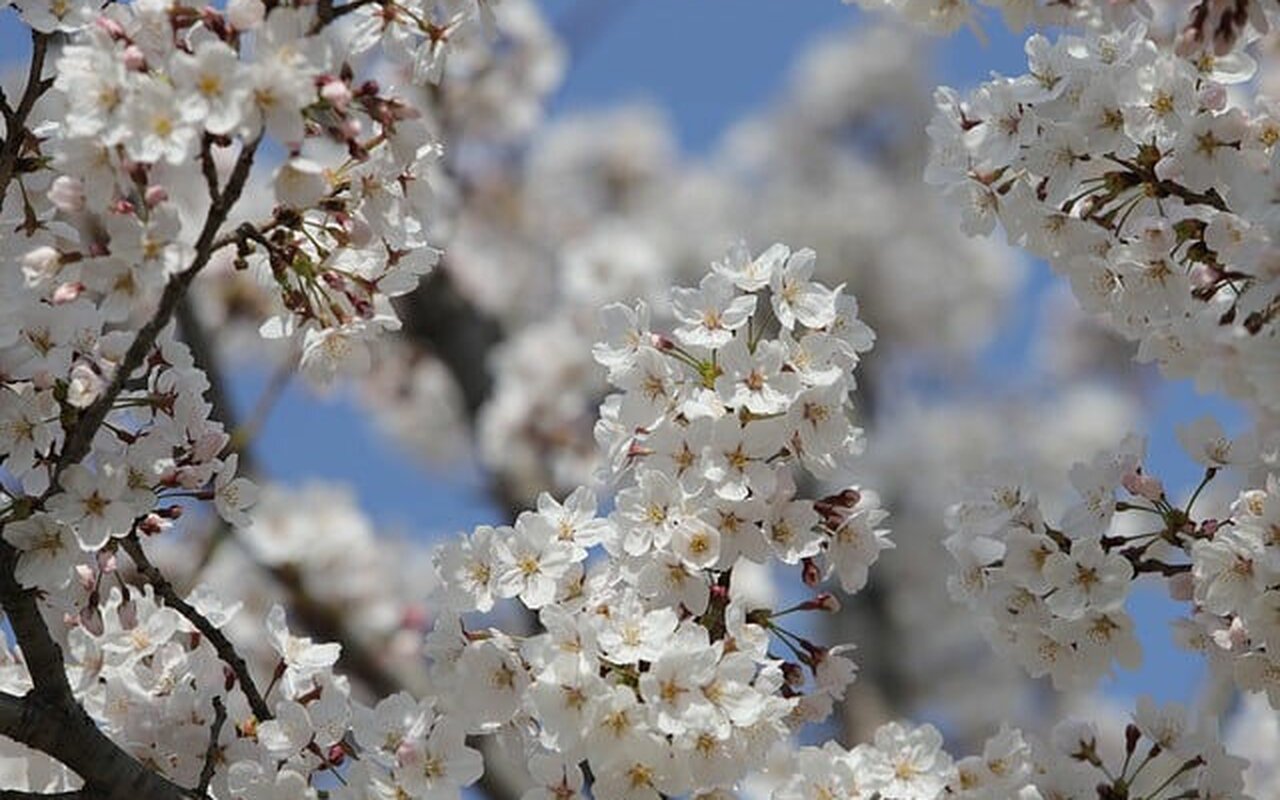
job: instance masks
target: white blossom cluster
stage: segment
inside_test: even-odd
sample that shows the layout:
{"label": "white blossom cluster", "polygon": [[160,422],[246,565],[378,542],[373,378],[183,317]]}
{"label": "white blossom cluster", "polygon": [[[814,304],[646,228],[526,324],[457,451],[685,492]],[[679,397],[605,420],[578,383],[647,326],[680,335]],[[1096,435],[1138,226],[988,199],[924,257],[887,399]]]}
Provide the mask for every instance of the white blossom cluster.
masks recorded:
{"label": "white blossom cluster", "polygon": [[1135,580],[1145,574],[1164,577],[1171,597],[1192,603],[1191,617],[1179,621],[1174,634],[1182,645],[1205,654],[1211,665],[1248,692],[1265,691],[1272,704],[1280,709],[1280,671],[1277,667],[1275,631],[1280,565],[1277,559],[1275,476],[1267,476],[1264,488],[1244,490],[1231,505],[1227,519],[1208,517],[1196,511],[1196,499],[1224,469],[1257,474],[1260,453],[1248,437],[1230,440],[1210,417],[1180,430],[1182,445],[1206,469],[1202,484],[1181,508],[1170,501],[1160,480],[1143,471],[1143,443],[1135,438],[1072,468],[1069,477],[1079,497],[1055,525],[1044,518],[1035,494],[1012,472],[986,479],[971,497],[949,510],[947,545],[959,569],[949,582],[954,594],[979,613],[991,641],[1035,676],[1049,675],[1058,688],[1089,686],[1111,671],[1113,662],[1134,670],[1142,660],[1133,622],[1123,607]]}
{"label": "white blossom cluster", "polygon": [[[464,746],[462,730],[434,714],[430,699],[419,701],[398,693],[370,708],[352,699],[348,680],[332,671],[340,653],[338,644],[318,644],[289,632],[282,606],[272,607],[265,624],[276,667],[264,700],[269,713],[253,706],[239,684],[228,689],[227,668],[214,648],[179,612],[157,600],[149,588],[139,591],[114,587],[96,612],[96,621],[68,631],[68,671],[83,703],[110,737],[129,753],[181,785],[195,785],[213,746],[218,767],[208,788],[213,797],[241,800],[299,800],[318,797],[314,784],[342,778],[341,788],[328,791],[331,798],[364,798],[379,790],[400,797],[443,797],[480,777],[480,755]],[[231,621],[240,605],[225,606],[210,594],[198,590],[188,600],[219,628]],[[21,695],[29,686],[25,675],[8,673],[3,689]],[[68,777],[55,774],[43,788],[65,788]],[[226,720],[219,728],[213,720],[223,712]]]}
{"label": "white blossom cluster", "polygon": [[[443,268],[469,301],[492,316],[503,334],[487,362],[495,385],[477,415],[479,455],[514,497],[531,499],[545,489],[564,493],[587,479],[596,463],[591,429],[599,399],[607,389],[587,355],[599,306],[636,297],[647,300],[655,325],[676,324],[665,296],[668,286],[699,278],[704,265],[741,236],[736,220],[752,219],[758,247],[775,240],[808,242],[823,255],[816,274],[831,285],[846,283],[875,329],[895,345],[881,359],[907,352],[968,359],[990,336],[1021,275],[1007,248],[958,232],[952,209],[919,181],[920,155],[928,146],[923,131],[931,107],[919,64],[924,56],[917,40],[886,28],[826,37],[794,65],[786,93],[738,122],[706,159],[680,155],[671,122],[649,106],[629,106],[575,115],[553,123],[529,142],[525,159],[495,175],[488,160],[462,202]],[[375,404],[400,429],[430,430],[437,443],[456,427],[437,411],[449,394],[425,380],[435,359],[428,350],[397,395],[378,388]],[[955,257],[970,266],[961,272],[947,267]]]}
{"label": "white blossom cluster", "polygon": [[[361,798],[369,785],[397,785],[402,797],[435,796],[478,778],[478,756],[463,747],[463,733],[435,719],[428,701],[369,709],[352,702],[346,678],[333,674],[340,647],[292,635],[278,606],[265,615],[274,672],[258,684],[221,631],[241,607],[199,586],[184,597],[147,561],[143,543],[169,529],[194,500],[210,501],[227,524],[246,527],[258,490],[242,476],[231,435],[212,416],[209,379],[169,324],[195,275],[216,259],[255,272],[271,289],[277,306],[263,333],[302,338],[302,369],[322,377],[358,362],[363,338],[398,325],[389,298],[412,288],[437,257],[426,241],[426,170],[440,150],[421,115],[401,97],[355,75],[357,60],[374,53],[414,60],[424,77],[437,76],[453,30],[487,14],[487,4],[275,4],[234,0],[223,9],[158,2],[112,5],[77,2],[22,2],[15,5],[32,32],[31,73],[20,95],[0,97],[6,130],[0,161],[0,255],[0,523],[5,544],[4,605],[23,651],[20,661],[5,652],[6,703],[40,702],[95,725],[128,757],[190,793],[242,800],[317,797],[314,782],[336,781]],[[278,160],[265,218],[248,218],[237,204],[251,181],[255,158]],[[79,779],[54,768],[28,781],[75,789]],[[397,33],[368,15],[400,12],[410,21]],[[381,753],[391,731],[399,731],[398,762]],[[124,579],[126,551],[140,577]],[[65,665],[70,694],[63,696],[59,674]],[[13,610],[29,601],[38,614]]]}
{"label": "white blossom cluster", "polygon": [[1050,27],[1092,30],[1118,29],[1134,23],[1148,24],[1169,31],[1161,37],[1175,45],[1180,52],[1222,55],[1243,42],[1251,41],[1272,30],[1278,14],[1268,4],[1251,0],[1216,2],[1212,0],[1194,0],[1184,3],[1167,0],[1117,0],[1113,2],[1037,0],[939,0],[843,0],[844,5],[856,5],[865,10],[885,11],[903,19],[913,26],[934,34],[950,34],[967,25],[978,36],[982,36],[983,7],[992,8],[1009,30],[1020,32],[1028,27],[1039,29]]}
{"label": "white blossom cluster", "polygon": [[[437,23],[445,7],[367,3],[273,6],[248,0],[201,11],[162,2],[113,6],[85,17],[95,6],[82,3],[28,3],[21,9],[35,28],[70,34],[64,47],[37,37],[57,67],[51,91],[35,103],[38,137],[14,173],[26,191],[6,193],[5,215],[23,232],[6,246],[22,259],[24,285],[5,288],[14,312],[0,322],[0,342],[22,329],[21,318],[50,300],[63,303],[90,298],[108,323],[121,323],[156,301],[169,277],[200,271],[209,261],[251,271],[272,299],[262,335],[303,340],[302,370],[322,381],[339,371],[367,369],[369,338],[400,325],[389,299],[409,291],[437,260],[428,241],[426,219],[433,209],[427,174],[441,149],[411,97],[357,76],[353,66],[372,53],[412,60],[434,77],[454,29],[476,15],[458,7]],[[268,192],[262,219],[249,219],[231,208],[249,183]],[[269,188],[249,172],[256,153],[272,147],[285,151]]]}
{"label": "white blossom cluster", "polygon": [[[811,280],[815,254],[776,245],[757,256],[735,248],[693,289],[673,289],[672,303],[679,326],[669,333],[651,331],[647,305],[605,307],[605,339],[594,350],[619,392],[606,398],[597,432],[609,474],[619,483],[614,510],[599,517],[593,493],[581,488],[561,504],[546,494],[511,527],[482,527],[439,550],[437,564],[444,595],[454,612],[490,611],[498,599],[515,598],[537,614],[546,632],[520,639],[497,630],[467,628],[456,614],[442,618],[427,641],[438,689],[460,721],[473,731],[502,730],[521,739],[534,775],[573,797],[583,783],[578,763],[586,759],[599,797],[651,798],[731,788],[801,722],[824,719],[855,674],[846,646],[816,646],[784,626],[785,616],[799,610],[833,610],[838,603],[827,593],[780,612],[753,602],[743,586],[741,560],[796,565],[809,586],[834,573],[848,592],[863,587],[869,567],[888,544],[874,493],[852,488],[822,499],[799,496],[796,470],[825,475],[861,448],[848,414],[853,369],[873,341],[851,297]],[[605,561],[588,562],[592,549],[608,555]]]}
{"label": "white blossom cluster", "polygon": [[1280,395],[1277,336],[1280,296],[1273,238],[1274,161],[1280,125],[1266,99],[1241,107],[1226,89],[1251,77],[1254,63],[1245,50],[1181,56],[1153,42],[1137,23],[1121,31],[1061,37],[1056,43],[1037,35],[1028,40],[1029,73],[1016,78],[996,77],[964,99],[950,89],[939,89],[936,114],[930,126],[933,148],[925,179],[944,187],[964,208],[969,232],[987,234],[999,220],[1011,241],[1044,258],[1069,280],[1079,303],[1138,345],[1138,359],[1157,363],[1168,378],[1193,378],[1201,391],[1220,391],[1275,412]]}
{"label": "white blossom cluster", "polygon": [[233,523],[246,521],[244,509],[253,503],[257,490],[247,479],[236,477],[237,456],[219,457],[229,440],[220,423],[209,419],[209,406],[202,397],[208,383],[203,373],[193,366],[188,348],[169,337],[162,340],[146,366],[132,377],[138,388],[120,393],[107,417],[107,429],[91,442],[97,468],[76,464],[63,467],[60,458],[69,436],[75,436],[78,413],[96,399],[105,384],[99,371],[119,361],[129,337],[103,330],[95,308],[84,299],[70,307],[43,305],[47,327],[37,327],[33,318],[19,340],[2,352],[12,366],[0,388],[0,437],[5,469],[21,486],[22,491],[6,497],[0,511],[5,539],[24,552],[16,565],[21,583],[49,590],[63,589],[73,580],[72,568],[113,539],[137,533],[158,534],[182,513],[181,499],[194,497],[213,500],[219,513]]}
{"label": "white blossom cluster", "polygon": [[1193,725],[1184,708],[1176,704],[1158,706],[1144,696],[1122,734],[1101,733],[1093,723],[1067,720],[1057,724],[1048,740],[1025,736],[1021,731],[1005,726],[985,742],[981,754],[954,760],[942,747],[942,736],[931,724],[913,728],[890,722],[876,731],[874,741],[846,750],[833,742],[784,753],[770,767],[781,784],[772,796],[777,800],[806,800],[829,797],[890,800],[1042,800],[1138,797],[1151,799],[1246,800],[1243,772],[1247,762],[1226,753],[1213,733]]}

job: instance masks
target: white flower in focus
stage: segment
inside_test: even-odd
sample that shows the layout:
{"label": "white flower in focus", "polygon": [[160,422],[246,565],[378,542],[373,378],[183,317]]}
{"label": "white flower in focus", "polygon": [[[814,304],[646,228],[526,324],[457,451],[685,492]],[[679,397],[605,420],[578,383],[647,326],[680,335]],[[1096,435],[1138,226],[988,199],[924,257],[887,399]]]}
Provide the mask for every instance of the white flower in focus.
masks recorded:
{"label": "white flower in focus", "polygon": [[14,572],[15,579],[23,586],[53,590],[65,587],[72,577],[72,568],[81,561],[83,554],[70,529],[47,514],[36,514],[27,519],[7,523],[3,529],[4,539],[20,552]]}
{"label": "white flower in focus", "polygon": [[248,527],[252,521],[250,515],[245,512],[257,502],[259,491],[257,486],[247,478],[236,476],[238,465],[238,454],[233,453],[226,458],[214,481],[214,502],[219,515],[229,523],[237,527]]}
{"label": "white flower in focus", "polygon": [[341,646],[336,643],[314,644],[310,638],[295,636],[288,631],[284,607],[274,604],[265,619],[270,646],[280,655],[285,667],[281,682],[291,696],[301,695],[310,689],[312,680],[315,676],[333,667],[341,654]]}
{"label": "white flower in focus", "polygon": [[909,730],[895,721],[879,727],[874,736],[875,748],[868,759],[866,770],[869,780],[869,788],[879,792],[885,800],[934,800],[942,793],[950,779],[953,769],[951,757],[942,751],[942,735],[930,724]]}

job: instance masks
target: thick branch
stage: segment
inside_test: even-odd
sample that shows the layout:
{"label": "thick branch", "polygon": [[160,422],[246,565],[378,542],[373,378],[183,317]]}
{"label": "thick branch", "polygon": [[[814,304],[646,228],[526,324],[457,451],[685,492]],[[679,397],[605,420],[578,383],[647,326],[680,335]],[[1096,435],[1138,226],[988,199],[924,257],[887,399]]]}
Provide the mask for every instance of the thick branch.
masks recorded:
{"label": "thick branch", "polygon": [[[7,695],[0,704],[0,733],[51,756],[77,773],[89,787],[107,800],[131,800],[138,797],[174,800],[187,796],[186,791],[141,764],[108,738],[78,703],[67,680],[62,651],[42,618],[33,592],[21,586],[14,577],[18,551],[0,539],[0,599],[36,688],[22,699]],[[86,458],[95,436],[131,374],[143,363],[194,277],[209,262],[220,229],[247,182],[260,137],[245,144],[224,190],[213,200],[195,247],[196,253],[190,266],[167,283],[153,317],[140,329],[106,390],[82,415],[68,435],[55,468],[54,477],[46,497],[58,491],[57,480],[62,471]],[[22,121],[39,96],[47,37],[36,34],[28,89],[15,114]],[[11,130],[0,157],[16,159],[21,131]],[[9,172],[0,172],[0,186],[6,187],[12,173],[10,161],[0,162],[0,171],[9,165]]]}
{"label": "thick branch", "polygon": [[503,336],[498,322],[477,309],[462,296],[452,283],[446,268],[442,264],[403,300],[404,335],[417,345],[424,346],[438,358],[450,372],[460,388],[469,417],[473,420],[492,390],[492,377],[487,368],[490,352]]}
{"label": "thick branch", "polygon": [[49,696],[36,689],[21,697],[0,693],[0,734],[51,756],[78,774],[85,782],[85,788],[77,796],[99,800],[189,800],[189,793],[143,765],[110,740],[72,697]]}

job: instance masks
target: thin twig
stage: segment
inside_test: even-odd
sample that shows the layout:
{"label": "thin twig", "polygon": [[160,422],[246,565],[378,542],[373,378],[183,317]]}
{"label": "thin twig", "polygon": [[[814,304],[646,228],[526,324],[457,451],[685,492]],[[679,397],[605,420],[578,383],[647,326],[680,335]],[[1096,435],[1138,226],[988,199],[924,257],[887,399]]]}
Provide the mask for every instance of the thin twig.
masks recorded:
{"label": "thin twig", "polygon": [[32,52],[26,84],[17,107],[6,112],[6,137],[0,150],[0,193],[7,192],[8,185],[13,176],[28,133],[27,120],[37,101],[52,84],[41,79],[50,41],[50,35],[32,30]]}
{"label": "thin twig", "polygon": [[215,713],[215,717],[210,730],[210,739],[204,762],[195,791],[196,794],[202,797],[206,795],[215,773],[220,752],[219,739],[222,728],[227,718],[227,711],[220,696],[214,696],[212,702]]}
{"label": "thin twig", "polygon": [[261,721],[270,719],[274,716],[251,676],[247,664],[227,637],[203,615],[180,596],[169,581],[149,559],[135,533],[120,540],[123,548],[129,555],[142,575],[152,584],[156,592],[166,603],[194,625],[200,633],[208,639],[221,659],[234,673],[256,717]]}
{"label": "thin twig", "polygon": [[170,279],[162,293],[160,301],[153,316],[138,332],[106,389],[84,412],[68,434],[56,464],[52,481],[46,497],[58,490],[58,477],[66,468],[81,461],[88,453],[93,439],[131,375],[146,360],[160,333],[172,319],[177,306],[197,274],[207,265],[213,252],[218,233],[248,180],[256,151],[262,137],[262,133],[244,145],[226,185],[212,203],[195,247],[196,254],[190,266]]}

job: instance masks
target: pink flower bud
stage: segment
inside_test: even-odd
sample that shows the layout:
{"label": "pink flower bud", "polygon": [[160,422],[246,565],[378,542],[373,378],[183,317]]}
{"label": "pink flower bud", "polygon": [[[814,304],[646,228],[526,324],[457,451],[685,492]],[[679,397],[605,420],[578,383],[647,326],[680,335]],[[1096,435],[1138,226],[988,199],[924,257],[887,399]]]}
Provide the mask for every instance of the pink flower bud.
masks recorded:
{"label": "pink flower bud", "polygon": [[802,579],[806,586],[812,587],[817,585],[821,580],[821,574],[817,565],[812,558],[804,558],[802,564]]}
{"label": "pink flower bud", "polygon": [[346,752],[341,743],[335,743],[329,747],[326,758],[331,765],[339,765],[345,760]]}
{"label": "pink flower bud", "polygon": [[82,282],[75,281],[61,283],[54,291],[51,299],[54,305],[59,305],[71,302],[77,299],[86,288]]}
{"label": "pink flower bud", "polygon": [[841,607],[839,599],[833,594],[829,592],[823,592],[810,600],[803,603],[801,607],[805,610],[809,610],[824,611],[834,613],[839,611]]}
{"label": "pink flower bud", "polygon": [[81,587],[87,592],[92,592],[97,584],[97,574],[93,568],[86,564],[77,564],[74,569],[75,578]]}
{"label": "pink flower bud", "polygon": [[130,44],[124,50],[122,54],[122,59],[127,70],[140,72],[146,70],[146,57],[142,50],[136,45]]}
{"label": "pink flower bud", "polygon": [[175,520],[179,519],[183,516],[184,510],[182,506],[173,503],[172,505],[156,510],[156,513],[169,520]]}
{"label": "pink flower bud", "polygon": [[348,85],[340,80],[330,80],[324,84],[320,91],[320,96],[336,109],[343,112],[352,99],[352,93]]}
{"label": "pink flower bud", "polygon": [[139,531],[143,534],[149,536],[159,535],[163,531],[166,523],[158,514],[150,513],[145,516],[137,525]]}
{"label": "pink flower bud", "polygon": [[122,25],[116,20],[106,16],[99,16],[94,21],[95,25],[106,33],[112,38],[118,40],[127,38],[127,34]]}
{"label": "pink flower bud", "polygon": [[422,604],[415,603],[407,605],[402,611],[401,627],[412,630],[425,631],[430,623],[431,615]]}
{"label": "pink flower bud", "polygon": [[101,636],[104,631],[104,622],[100,611],[95,602],[80,611],[78,618],[80,624],[86,631],[95,636]]}
{"label": "pink flower bud", "polygon": [[665,335],[657,333],[650,333],[650,345],[661,351],[665,351],[673,349],[675,345],[673,341]]}
{"label": "pink flower bud", "polygon": [[117,559],[114,553],[106,551],[99,551],[96,555],[96,560],[100,575],[108,575],[114,573],[117,568]]}
{"label": "pink flower bud", "polygon": [[136,602],[131,598],[122,602],[118,609],[118,615],[121,626],[126,630],[130,630],[136,627],[138,623],[138,611]]}
{"label": "pink flower bud", "polygon": [[169,199],[169,195],[164,187],[157,185],[149,185],[145,191],[144,199],[148,208],[153,208]]}

